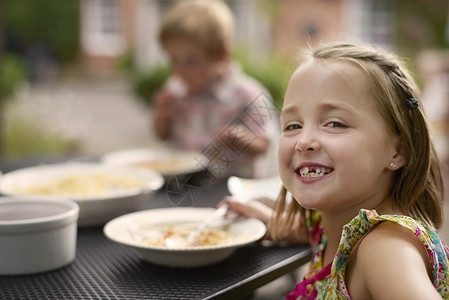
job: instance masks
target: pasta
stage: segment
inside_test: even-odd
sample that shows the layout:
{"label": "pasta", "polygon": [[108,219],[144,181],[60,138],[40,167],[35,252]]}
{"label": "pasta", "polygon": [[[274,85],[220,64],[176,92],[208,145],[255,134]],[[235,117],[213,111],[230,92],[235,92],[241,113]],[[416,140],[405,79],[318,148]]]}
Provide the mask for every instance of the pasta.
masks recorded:
{"label": "pasta", "polygon": [[189,228],[179,228],[174,225],[165,224],[165,226],[153,227],[148,227],[144,230],[150,230],[157,231],[159,234],[152,238],[144,237],[140,237],[139,240],[144,244],[152,246],[160,246],[174,248],[178,247],[201,246],[213,246],[226,244],[235,240],[228,231],[223,228],[219,229],[207,229],[202,231],[199,235],[194,244],[188,241],[188,235],[195,229]]}
{"label": "pasta", "polygon": [[14,188],[15,192],[23,194],[64,196],[97,196],[106,195],[112,191],[129,189],[142,187],[142,183],[135,179],[117,176],[113,176],[99,172],[98,173],[84,174],[72,174],[43,183],[25,186],[15,186]]}

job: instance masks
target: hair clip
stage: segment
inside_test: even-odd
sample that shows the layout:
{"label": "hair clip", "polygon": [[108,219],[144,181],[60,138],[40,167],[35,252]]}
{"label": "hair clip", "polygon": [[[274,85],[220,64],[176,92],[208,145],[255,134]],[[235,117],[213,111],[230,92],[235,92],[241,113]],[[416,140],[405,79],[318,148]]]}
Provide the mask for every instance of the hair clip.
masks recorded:
{"label": "hair clip", "polygon": [[409,109],[414,109],[418,107],[419,105],[419,103],[417,99],[413,98],[409,98],[406,100],[406,104]]}

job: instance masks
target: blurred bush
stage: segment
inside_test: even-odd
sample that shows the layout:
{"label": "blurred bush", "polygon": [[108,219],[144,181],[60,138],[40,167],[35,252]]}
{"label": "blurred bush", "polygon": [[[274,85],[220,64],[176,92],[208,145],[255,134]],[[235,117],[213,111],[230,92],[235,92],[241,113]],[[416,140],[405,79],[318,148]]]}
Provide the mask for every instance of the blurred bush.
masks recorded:
{"label": "blurred bush", "polygon": [[439,49],[449,47],[449,42],[447,29],[449,2],[446,0],[417,0],[413,1],[405,0],[396,0],[396,15],[397,19],[396,34],[396,44],[397,52],[406,57],[415,57],[418,53],[424,49],[432,48]]}
{"label": "blurred bush", "polygon": [[271,95],[275,106],[279,109],[282,107],[285,91],[294,69],[291,67],[291,63],[287,59],[275,58],[268,59],[260,62],[256,62],[250,58],[248,54],[240,52],[235,53],[235,60],[240,63],[243,71],[250,76],[254,78],[267,88]]}
{"label": "blurred bush", "polygon": [[[2,87],[2,96],[11,96],[19,83],[23,81],[29,81],[34,78],[37,66],[44,59],[58,64],[73,61],[78,57],[79,31],[79,9],[80,1],[26,0],[1,0],[3,4],[0,13],[4,29],[4,53],[0,67],[0,75]],[[7,101],[3,109],[3,121],[1,125],[2,153],[6,158],[19,157],[34,155],[67,153],[75,151],[79,147],[76,142],[57,133],[51,128],[42,127],[37,121],[9,115],[7,106],[14,102]],[[46,72],[48,71],[48,64],[40,67]]]}
{"label": "blurred bush", "polygon": [[79,147],[79,145],[77,141],[69,139],[47,128],[43,128],[34,122],[26,118],[7,118],[4,125],[3,142],[3,156],[7,158],[17,158],[29,156],[33,156],[53,154],[62,154],[73,153],[77,151]]}
{"label": "blurred bush", "polygon": [[29,0],[4,0],[2,15],[5,29],[7,50],[26,55],[28,50],[35,45],[45,45],[50,50],[47,50],[59,60],[67,61],[76,58],[78,53],[79,33],[79,1]]}
{"label": "blurred bush", "polygon": [[170,69],[166,66],[161,66],[163,65],[155,67],[145,74],[137,75],[135,78],[134,86],[134,90],[141,100],[146,104],[151,105],[153,97],[156,92],[163,84],[170,74]]}
{"label": "blurred bush", "polygon": [[19,56],[14,54],[6,54],[3,58],[0,67],[0,76],[2,87],[2,96],[6,97],[12,95],[17,85],[22,82],[27,81],[29,76],[25,60]]}
{"label": "blurred bush", "polygon": [[[242,52],[237,52],[234,57],[234,60],[239,63],[243,71],[250,76],[254,78],[267,88],[271,95],[275,106],[278,108],[282,107],[284,95],[288,82],[288,81],[293,71],[288,69],[288,63],[282,60],[273,59],[258,63],[252,61],[247,55]],[[148,73],[136,75],[134,81],[134,90],[141,100],[146,104],[151,105],[154,94],[163,84],[170,74],[170,70],[167,66],[161,65],[150,70]]]}

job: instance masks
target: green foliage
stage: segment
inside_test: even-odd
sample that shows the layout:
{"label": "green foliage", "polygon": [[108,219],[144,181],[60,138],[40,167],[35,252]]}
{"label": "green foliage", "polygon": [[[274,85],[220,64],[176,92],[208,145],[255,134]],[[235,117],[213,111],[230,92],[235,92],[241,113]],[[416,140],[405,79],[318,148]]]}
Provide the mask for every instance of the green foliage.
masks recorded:
{"label": "green foliage", "polygon": [[244,72],[258,81],[269,91],[272,97],[274,104],[277,108],[281,108],[283,103],[284,96],[287,85],[293,69],[290,69],[290,64],[286,61],[279,59],[269,59],[262,62],[256,62],[250,59],[249,55],[241,52],[235,53],[235,60],[239,62]]}
{"label": "green foliage", "polygon": [[[281,107],[282,105],[285,90],[292,72],[287,68],[288,64],[286,62],[274,60],[267,61],[263,63],[257,63],[251,62],[249,58],[243,54],[236,54],[236,59],[240,64],[244,72],[258,81],[269,91],[277,107]],[[151,105],[154,94],[163,84],[170,74],[169,67],[161,65],[151,70],[146,74],[141,75],[136,78],[134,86],[134,90],[141,100],[150,105]]]}
{"label": "green foliage", "polygon": [[6,31],[9,37],[22,47],[28,47],[34,44],[43,44],[47,46],[57,55],[59,59],[68,60],[72,59],[76,56],[78,49],[79,23],[79,1],[32,0],[4,0],[4,9],[2,13]]}
{"label": "green foliage", "polygon": [[170,74],[169,68],[165,66],[158,66],[147,72],[149,73],[138,76],[135,81],[134,88],[135,91],[142,101],[143,100],[147,104],[151,105],[155,92],[161,87]]}
{"label": "green foliage", "polygon": [[445,34],[449,1],[445,0],[416,0],[412,1],[406,0],[397,0],[396,9],[398,22],[396,31],[398,51],[402,54],[409,57],[413,57],[421,50],[428,48],[445,48],[449,47]]}
{"label": "green foliage", "polygon": [[16,55],[10,54],[6,54],[3,58],[2,64],[0,66],[0,76],[2,87],[2,96],[8,96],[12,94],[17,84],[27,80],[29,75],[27,69],[25,62],[22,58]]}
{"label": "green foliage", "polygon": [[134,57],[131,51],[119,57],[115,65],[115,66],[117,70],[126,72],[131,73],[134,67]]}
{"label": "green foliage", "polygon": [[8,158],[17,158],[36,155],[59,154],[66,154],[76,150],[78,146],[77,142],[63,137],[59,134],[55,133],[48,129],[37,126],[31,121],[25,118],[13,118],[15,119],[6,120],[3,136],[4,156]]}

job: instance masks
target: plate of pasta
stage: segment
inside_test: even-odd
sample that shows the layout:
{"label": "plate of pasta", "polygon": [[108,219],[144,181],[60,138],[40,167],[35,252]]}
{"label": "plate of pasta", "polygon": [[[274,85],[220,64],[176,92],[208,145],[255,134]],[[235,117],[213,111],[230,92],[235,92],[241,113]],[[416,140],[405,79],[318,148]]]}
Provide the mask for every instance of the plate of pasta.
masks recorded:
{"label": "plate of pasta", "polygon": [[4,195],[27,196],[37,196],[49,198],[68,198],[77,202],[80,208],[78,226],[94,226],[103,225],[111,219],[117,216],[140,208],[151,196],[156,191],[164,184],[163,176],[155,171],[133,168],[105,166],[99,163],[61,163],[57,164],[42,165],[16,170],[3,175],[0,182],[0,193]]}
{"label": "plate of pasta", "polygon": [[214,212],[214,208],[175,207],[139,211],[120,216],[108,222],[103,229],[106,237],[115,242],[133,248],[145,260],[155,264],[167,266],[188,268],[209,265],[219,262],[229,257],[236,249],[257,241],[265,235],[266,228],[264,223],[256,219],[240,219],[233,222],[218,222],[203,230],[198,236],[196,243],[190,243],[188,238],[199,222],[205,219]]}

